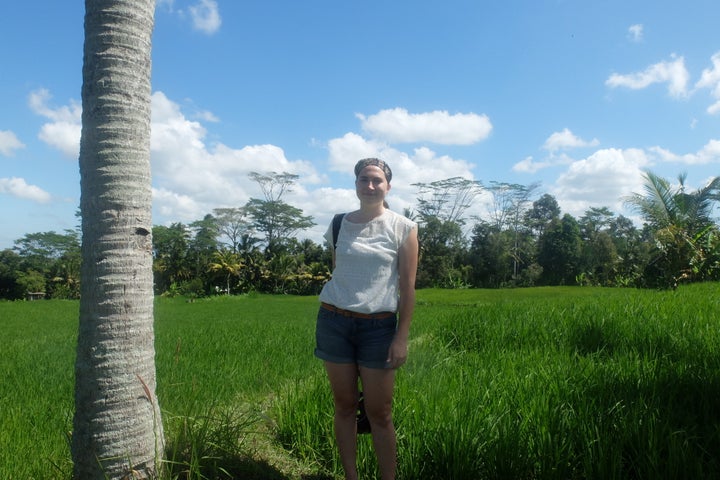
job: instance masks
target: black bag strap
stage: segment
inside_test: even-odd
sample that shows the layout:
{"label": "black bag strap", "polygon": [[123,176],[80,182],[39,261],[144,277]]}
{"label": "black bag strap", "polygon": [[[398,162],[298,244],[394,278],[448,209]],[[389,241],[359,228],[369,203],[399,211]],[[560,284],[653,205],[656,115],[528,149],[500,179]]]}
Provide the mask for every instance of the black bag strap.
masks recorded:
{"label": "black bag strap", "polygon": [[332,224],[333,232],[333,249],[335,249],[337,245],[337,241],[342,221],[346,213],[342,213],[340,214],[336,214],[333,218]]}

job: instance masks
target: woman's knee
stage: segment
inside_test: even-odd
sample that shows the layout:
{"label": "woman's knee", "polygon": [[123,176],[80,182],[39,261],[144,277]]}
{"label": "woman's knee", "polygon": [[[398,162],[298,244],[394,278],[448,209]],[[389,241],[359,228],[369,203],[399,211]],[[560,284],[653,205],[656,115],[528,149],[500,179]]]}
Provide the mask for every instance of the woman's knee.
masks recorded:
{"label": "woman's knee", "polygon": [[342,417],[353,417],[357,414],[358,402],[357,394],[353,395],[334,395],[334,407],[336,415]]}
{"label": "woman's knee", "polygon": [[381,428],[388,428],[393,426],[391,403],[384,403],[377,406],[368,406],[366,403],[366,414],[371,425]]}

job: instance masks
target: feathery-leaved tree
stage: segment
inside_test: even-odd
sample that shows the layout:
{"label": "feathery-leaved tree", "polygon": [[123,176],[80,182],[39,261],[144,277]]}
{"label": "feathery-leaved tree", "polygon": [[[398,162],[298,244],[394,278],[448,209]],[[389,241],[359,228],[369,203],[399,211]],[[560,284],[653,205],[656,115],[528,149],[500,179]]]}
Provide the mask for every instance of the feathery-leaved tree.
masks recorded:
{"label": "feathery-leaved tree", "polygon": [[296,174],[271,172],[264,174],[252,172],[248,176],[259,184],[264,196],[264,200],[252,198],[244,205],[244,210],[251,219],[251,225],[255,232],[265,235],[266,251],[269,257],[280,253],[285,244],[299,231],[315,226],[312,216],[304,216],[302,210],[286,203],[282,199],[284,194],[292,191],[295,181],[299,178]]}

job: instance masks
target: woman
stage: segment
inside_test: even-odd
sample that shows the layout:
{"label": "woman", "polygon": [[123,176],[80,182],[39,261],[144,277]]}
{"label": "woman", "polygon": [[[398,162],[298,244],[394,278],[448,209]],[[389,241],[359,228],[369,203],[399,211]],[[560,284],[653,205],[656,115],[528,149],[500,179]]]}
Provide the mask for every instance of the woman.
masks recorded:
{"label": "woman", "polygon": [[332,227],[324,236],[333,247],[333,275],[320,294],[321,307],[318,314],[315,355],[323,360],[333,394],[335,436],[346,480],[357,480],[357,444],[356,415],[358,404],[358,378],[362,384],[365,408],[371,429],[373,444],[383,480],[394,480],[396,468],[396,439],[391,410],[396,369],[405,363],[408,352],[408,338],[415,299],[415,282],[418,258],[417,224],[387,209],[385,198],[391,187],[392,171],[384,161],[371,158],[360,160],[355,167],[355,183],[360,209],[346,214],[342,221],[336,244],[332,240]]}

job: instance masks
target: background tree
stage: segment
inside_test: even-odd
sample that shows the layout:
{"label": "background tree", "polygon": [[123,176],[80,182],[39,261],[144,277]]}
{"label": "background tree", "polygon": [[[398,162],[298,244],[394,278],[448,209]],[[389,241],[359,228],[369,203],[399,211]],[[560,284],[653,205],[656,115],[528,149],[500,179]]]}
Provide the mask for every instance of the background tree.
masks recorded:
{"label": "background tree", "polygon": [[299,242],[297,239],[291,239],[290,244],[289,253],[302,259],[306,264],[317,263],[323,263],[327,261],[331,261],[331,256],[328,250],[309,239],[305,239]]}
{"label": "background tree", "polygon": [[243,207],[237,208],[218,208],[213,210],[214,217],[219,238],[221,243],[229,248],[234,252],[239,253],[241,248],[241,244],[245,238],[253,235],[248,215],[247,209]]}
{"label": "background tree", "polygon": [[512,238],[509,230],[502,231],[496,226],[484,221],[478,221],[473,228],[469,256],[469,261],[472,267],[471,281],[474,286],[484,288],[497,288],[508,285],[512,278],[513,273]]}
{"label": "background tree", "polygon": [[241,291],[245,292],[255,290],[260,292],[259,282],[264,274],[264,265],[266,260],[264,255],[259,247],[260,240],[248,233],[243,234],[238,245],[240,258],[244,266],[241,270],[239,282]]}
{"label": "background tree", "polygon": [[245,205],[251,217],[254,230],[264,235],[267,257],[281,253],[287,245],[287,241],[295,237],[297,232],[311,227],[315,225],[311,216],[305,216],[301,209],[280,201],[268,201],[256,199],[252,199]]}
{"label": "background tree", "polygon": [[210,294],[214,286],[210,278],[208,278],[207,273],[210,269],[213,255],[219,250],[218,233],[218,227],[216,219],[213,215],[207,214],[203,219],[191,223],[189,226],[192,236],[189,245],[189,263],[192,269],[192,281],[187,285],[188,293],[194,296],[202,296]]}
{"label": "background tree", "polygon": [[525,224],[535,236],[536,238],[543,234],[546,228],[555,220],[560,219],[561,210],[555,198],[551,195],[546,193],[533,202],[532,207],[525,212]]}
{"label": "background tree", "polygon": [[292,288],[294,294],[303,295],[315,295],[319,294],[323,286],[329,279],[331,274],[330,270],[332,262],[332,256],[329,249],[317,244],[309,239],[302,240],[292,239],[289,243],[288,254],[294,257],[297,261],[297,267]]}
{"label": "background tree", "polygon": [[480,182],[459,177],[455,177],[428,183],[412,184],[418,188],[417,212],[412,216],[419,224],[418,236],[421,250],[416,284],[420,288],[433,286],[446,288],[461,285],[468,285],[470,269],[465,257],[466,245],[463,229],[465,222],[464,214],[483,189]]}
{"label": "background tree", "polygon": [[674,286],[681,280],[688,280],[694,277],[705,278],[712,278],[717,275],[720,268],[712,259],[718,257],[718,243],[715,239],[718,234],[718,228],[712,219],[713,208],[720,198],[720,177],[715,177],[703,187],[695,191],[687,192],[685,186],[686,174],[678,175],[678,185],[672,185],[668,180],[648,171],[645,175],[644,194],[635,193],[625,200],[640,213],[651,229],[655,247],[652,253],[653,257],[644,276],[649,285]]}
{"label": "background tree", "polygon": [[14,300],[21,299],[26,293],[26,289],[17,281],[22,259],[17,253],[10,249],[0,250],[0,298],[10,300]]}
{"label": "background tree", "polygon": [[579,270],[584,277],[580,283],[600,286],[611,285],[615,279],[617,274],[616,266],[619,260],[615,245],[609,233],[605,230],[594,233],[590,238],[582,240],[581,249]]}
{"label": "background tree", "polygon": [[609,232],[609,227],[615,215],[606,207],[592,207],[585,212],[578,222],[582,242],[581,249],[580,269],[584,284],[599,285],[609,285],[614,279],[617,273],[616,266],[619,260],[615,245]]}
{"label": "background tree", "polygon": [[643,232],[637,228],[630,219],[622,215],[618,215],[611,220],[608,227],[608,231],[614,244],[618,256],[616,266],[617,274],[612,285],[623,286],[641,286],[642,282],[642,273],[645,265],[647,264],[649,256],[649,243],[648,239],[643,237]]}
{"label": "background tree", "polygon": [[62,235],[53,231],[27,234],[14,242],[14,249],[22,260],[19,266],[18,274],[21,278],[20,282],[25,289],[32,289],[21,293],[25,295],[28,291],[46,293],[47,298],[79,299],[80,263],[80,247],[79,232],[72,230],[67,230]]}
{"label": "background tree", "polygon": [[450,288],[461,285],[467,285],[469,280],[469,271],[463,267],[468,264],[465,259],[465,241],[460,223],[456,221],[444,220],[434,216],[427,216],[422,219],[418,234],[419,242],[421,246],[421,252],[416,281],[418,288],[431,287]]}
{"label": "background tree", "polygon": [[509,206],[510,210],[508,217],[513,240],[513,277],[517,278],[522,267],[529,264],[533,253],[527,246],[528,243],[524,237],[530,234],[530,230],[525,227],[522,221],[530,205],[531,199],[539,185],[538,183],[534,183],[527,186],[513,185],[511,189]]}
{"label": "background tree", "polygon": [[[697,192],[685,192],[683,176],[678,186],[656,181],[651,190],[660,193],[662,208],[655,214],[656,204],[639,195],[648,213],[642,230],[622,215],[615,216],[607,207],[591,207],[578,220],[566,214],[561,220],[561,210],[554,196],[545,193],[530,204],[536,186],[490,182],[491,206],[486,217],[465,218],[465,213],[484,190],[480,182],[457,178],[414,184],[420,190],[415,211],[407,207],[403,214],[418,222],[421,248],[417,287],[465,288],[469,286],[495,288],[544,284],[569,284],[648,287],[672,286],[678,281],[720,280],[720,232],[711,214],[718,196],[717,179]],[[295,221],[304,218],[302,211],[282,202],[282,195],[291,190],[297,175],[272,173],[250,175],[260,183],[265,200],[254,199],[240,208],[219,208],[188,225],[180,223],[153,228],[153,242],[156,294],[202,296],[228,290],[228,276],[213,266],[215,253],[227,250],[237,253],[243,266],[231,279],[230,293],[246,292],[316,294],[329,276],[330,250],[308,239],[300,240],[294,235],[306,225]],[[72,298],[77,295],[77,234],[46,232],[27,235],[16,242],[14,255],[0,255],[0,297],[21,299],[28,289],[44,290],[48,297]]]}
{"label": "background tree", "polygon": [[19,286],[23,296],[30,294],[46,294],[46,279],[44,274],[42,273],[31,269],[17,272],[15,283]]}
{"label": "background tree", "polygon": [[581,236],[584,238],[588,238],[597,233],[607,228],[611,223],[614,217],[614,213],[606,207],[592,207],[588,209],[578,221],[581,232]]}
{"label": "background tree", "polygon": [[275,172],[260,173],[256,172],[251,172],[248,176],[259,185],[263,193],[264,199],[271,202],[280,201],[285,193],[291,192],[295,183],[300,176],[286,172],[279,173]]}
{"label": "background tree", "polygon": [[535,183],[527,186],[502,182],[492,182],[487,189],[491,196],[489,208],[490,223],[499,231],[509,230],[513,234],[505,236],[510,242],[510,248],[513,265],[513,278],[518,278],[521,268],[529,266],[535,250],[527,247],[527,239],[521,238],[525,235],[530,235],[530,230],[524,227],[523,221],[530,206],[530,200],[539,184]]}
{"label": "background tree", "polygon": [[533,193],[538,188],[538,184],[532,184],[528,186],[503,182],[492,181],[486,189],[491,194],[491,200],[488,206],[488,210],[489,222],[501,230],[513,228],[522,216]]}
{"label": "background tree", "polygon": [[482,184],[478,181],[471,180],[460,177],[454,177],[446,179],[427,183],[416,183],[412,185],[418,188],[417,211],[420,219],[435,217],[444,222],[464,223],[464,214],[473,203],[475,199],[482,191]]}
{"label": "background tree", "polygon": [[75,369],[75,406],[71,450],[74,463],[74,478],[88,480],[158,477],[164,446],[161,415],[156,396],[156,374],[154,360],[151,192],[150,169],[150,96],[151,42],[155,3],[151,0],[85,0],[85,38],[82,79],[82,129],[79,162],[81,178],[82,254],[80,316]]}
{"label": "background tree", "polygon": [[77,246],[69,250],[54,262],[50,271],[50,278],[49,293],[51,298],[64,299],[79,299],[80,295],[80,279],[81,257],[80,247],[78,242]]}
{"label": "background tree", "polygon": [[153,252],[154,260],[153,265],[155,286],[159,294],[172,289],[181,290],[184,282],[190,279],[194,269],[189,249],[192,238],[192,234],[189,228],[178,221],[168,227],[162,226],[153,226]]}
{"label": "background tree", "polygon": [[219,272],[225,277],[225,287],[224,291],[228,296],[231,292],[231,279],[234,277],[238,277],[243,265],[241,260],[239,254],[229,249],[222,249],[214,253],[212,261],[209,266],[210,270],[213,271]]}
{"label": "background tree", "polygon": [[43,263],[48,259],[56,259],[61,257],[67,253],[79,249],[80,244],[78,232],[71,230],[67,230],[64,234],[60,234],[53,231],[27,234],[14,242],[14,250],[27,261],[31,261],[37,259]]}
{"label": "background tree", "polygon": [[565,214],[559,221],[553,221],[540,238],[538,244],[537,262],[542,268],[541,280],[544,285],[572,285],[576,283],[576,277],[580,272],[579,268],[581,243],[580,230],[576,219],[569,214]]}
{"label": "background tree", "polygon": [[292,187],[298,176],[287,173],[280,174],[273,172],[266,174],[252,172],[249,176],[259,184],[264,195],[264,200],[251,198],[245,206],[245,210],[252,220],[251,224],[254,230],[265,235],[266,252],[269,257],[281,253],[287,241],[295,236],[297,232],[311,227],[315,225],[311,216],[304,216],[302,210],[282,201],[283,194],[292,191]]}

